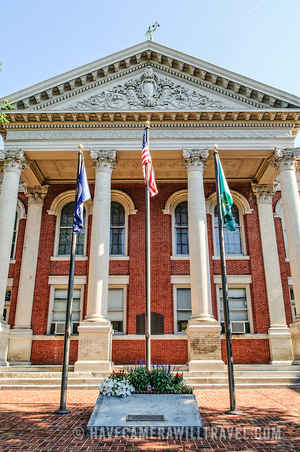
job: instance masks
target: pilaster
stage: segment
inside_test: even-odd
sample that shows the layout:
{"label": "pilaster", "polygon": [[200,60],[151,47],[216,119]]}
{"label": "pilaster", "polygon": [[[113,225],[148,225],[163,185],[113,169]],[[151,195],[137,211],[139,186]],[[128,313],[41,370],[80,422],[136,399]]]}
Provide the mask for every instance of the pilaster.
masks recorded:
{"label": "pilaster", "polygon": [[272,201],[276,189],[276,185],[253,184],[252,188],[257,200],[264,264],[270,323],[270,327],[268,331],[271,357],[272,362],[278,364],[284,364],[291,363],[293,359],[293,352],[290,331],[286,323],[281,277],[278,254],[275,229],[273,216]]}
{"label": "pilaster", "polygon": [[19,286],[16,310],[15,325],[11,331],[9,345],[8,356],[9,362],[20,362],[28,364],[30,363],[32,336],[31,322],[37,263],[39,247],[40,231],[43,205],[44,199],[48,190],[48,186],[39,186],[37,187],[30,187],[26,188],[25,193],[28,199],[28,209],[25,233],[21,268]]}

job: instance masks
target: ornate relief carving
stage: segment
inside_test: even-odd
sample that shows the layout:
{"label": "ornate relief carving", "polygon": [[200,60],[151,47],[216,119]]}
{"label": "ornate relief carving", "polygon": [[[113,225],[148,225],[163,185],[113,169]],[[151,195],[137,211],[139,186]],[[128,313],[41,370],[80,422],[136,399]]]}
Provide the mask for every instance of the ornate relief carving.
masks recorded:
{"label": "ornate relief carving", "polygon": [[260,184],[262,185],[256,184],[252,184],[252,189],[259,203],[270,204],[272,204],[272,200],[277,188],[277,184],[275,183],[273,184]]}
{"label": "ornate relief carving", "polygon": [[198,167],[198,166],[202,167],[206,166],[207,162],[207,159],[209,155],[209,150],[207,149],[194,149],[192,150],[183,150],[183,157],[185,162],[185,166],[188,168]]}
{"label": "ornate relief carving", "polygon": [[6,151],[0,151],[0,160],[4,160],[4,168],[7,169],[13,169],[11,168],[19,169],[23,170],[27,165],[26,159],[24,155],[24,151],[20,149],[16,150],[12,150]]}
{"label": "ornate relief carving", "polygon": [[25,190],[25,194],[29,199],[30,197],[31,202],[42,202],[46,196],[48,191],[48,185],[44,185],[46,186],[42,186],[26,187]]}
{"label": "ornate relief carving", "polygon": [[123,84],[118,85],[109,90],[103,91],[77,103],[68,108],[72,110],[81,111],[92,111],[111,110],[115,109],[122,110],[135,110],[144,108],[158,110],[168,109],[172,108],[178,110],[199,110],[203,109],[208,110],[223,110],[226,106],[226,102],[219,101],[213,96],[204,94],[197,89],[189,88],[181,84],[175,82],[166,77],[159,77],[157,73],[150,66],[145,68],[144,72],[140,77],[131,79]]}
{"label": "ornate relief carving", "polygon": [[94,149],[90,151],[91,158],[95,160],[96,169],[97,168],[106,168],[113,169],[116,167],[117,153],[115,150],[102,150]]}
{"label": "ornate relief carving", "polygon": [[292,149],[285,149],[275,148],[272,159],[272,164],[278,168],[281,169],[296,169],[296,160],[297,154],[296,150]]}

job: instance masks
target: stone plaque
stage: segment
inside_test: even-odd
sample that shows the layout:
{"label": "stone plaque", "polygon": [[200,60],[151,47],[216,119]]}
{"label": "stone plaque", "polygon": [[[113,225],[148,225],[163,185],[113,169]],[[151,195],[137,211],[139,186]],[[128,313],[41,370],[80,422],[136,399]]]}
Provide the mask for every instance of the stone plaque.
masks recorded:
{"label": "stone plaque", "polygon": [[136,421],[164,421],[165,419],[164,415],[160,415],[154,414],[155,415],[147,414],[131,414],[127,415],[126,420],[127,422]]}

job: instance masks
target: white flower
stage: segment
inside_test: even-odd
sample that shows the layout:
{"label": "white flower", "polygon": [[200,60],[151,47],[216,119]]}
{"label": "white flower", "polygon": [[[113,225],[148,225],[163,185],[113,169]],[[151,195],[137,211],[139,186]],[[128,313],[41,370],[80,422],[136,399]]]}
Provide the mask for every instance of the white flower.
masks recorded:
{"label": "white flower", "polygon": [[104,380],[104,382],[99,385],[99,391],[104,395],[109,396],[126,397],[130,395],[131,395],[131,393],[135,391],[135,389],[132,385],[131,386],[127,380],[116,380],[109,377]]}

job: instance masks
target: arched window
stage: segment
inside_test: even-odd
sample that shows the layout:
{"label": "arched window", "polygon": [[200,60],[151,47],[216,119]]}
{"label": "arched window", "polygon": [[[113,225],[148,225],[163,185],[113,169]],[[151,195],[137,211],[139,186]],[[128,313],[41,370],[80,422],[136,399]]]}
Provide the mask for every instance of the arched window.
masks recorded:
{"label": "arched window", "polygon": [[[243,254],[242,246],[241,233],[240,216],[238,207],[234,204],[231,209],[235,224],[236,231],[230,231],[225,228],[223,229],[224,235],[225,253],[228,255],[239,255]],[[219,229],[217,206],[215,206],[214,211],[214,229],[215,249],[215,253],[218,257],[220,254]]]}
{"label": "arched window", "polygon": [[[74,202],[70,202],[65,204],[61,211],[60,220],[59,232],[58,255],[61,256],[68,256],[71,250],[72,236],[73,226]],[[85,241],[85,232],[83,231],[77,235],[76,255],[82,256],[84,255]],[[84,208],[84,223],[85,221],[85,210]]]}
{"label": "arched window", "polygon": [[125,256],[125,210],[123,206],[119,203],[115,201],[111,201],[111,215],[110,238],[110,255],[115,256]]}
{"label": "arched window", "polygon": [[188,226],[188,205],[187,200],[178,204],[175,209],[174,216],[175,237],[176,249],[176,255],[189,255],[189,249]]}

